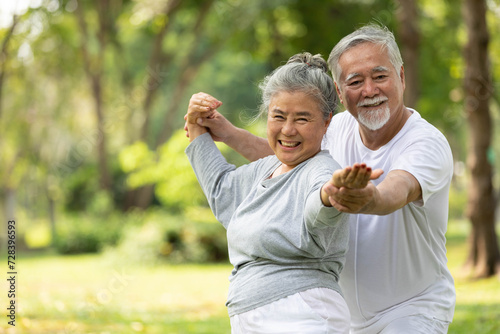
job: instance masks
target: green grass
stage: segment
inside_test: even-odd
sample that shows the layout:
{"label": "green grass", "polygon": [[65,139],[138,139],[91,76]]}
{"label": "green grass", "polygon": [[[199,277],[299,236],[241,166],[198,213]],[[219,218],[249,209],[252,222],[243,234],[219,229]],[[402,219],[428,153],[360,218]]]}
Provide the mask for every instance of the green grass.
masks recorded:
{"label": "green grass", "polygon": [[[101,334],[128,333],[215,333],[220,334],[231,333],[225,303],[231,265],[164,265],[155,267],[137,266],[120,266],[107,262],[106,258],[98,255],[68,256],[43,255],[37,256],[22,255],[18,258],[17,315],[15,331],[9,326],[3,311],[0,326],[0,333],[72,334],[87,333]],[[474,281],[461,276],[461,266],[466,256],[465,236],[468,231],[466,224],[450,224],[447,244],[450,269],[456,280],[457,302],[454,320],[448,333],[478,334],[500,333],[500,281],[496,278]],[[6,282],[2,279],[0,303],[5,306]]]}
{"label": "green grass", "polygon": [[447,254],[449,262],[448,266],[455,280],[455,284],[457,297],[454,319],[449,329],[449,333],[458,334],[487,334],[500,333],[500,281],[498,277],[493,277],[481,280],[473,280],[466,276],[463,270],[462,266],[467,256],[466,235],[468,235],[470,228],[469,224],[465,222],[453,222],[449,224],[447,236]]}
{"label": "green grass", "polygon": [[[19,277],[18,288],[18,315],[15,334],[26,333],[46,334],[107,333],[229,333],[229,322],[226,309],[224,305],[231,267],[227,265],[168,265],[151,268],[138,266],[115,267],[99,255],[87,255],[83,256],[49,256],[20,258],[18,266]],[[3,316],[1,328],[8,328]],[[1,329],[0,333],[10,333]]]}

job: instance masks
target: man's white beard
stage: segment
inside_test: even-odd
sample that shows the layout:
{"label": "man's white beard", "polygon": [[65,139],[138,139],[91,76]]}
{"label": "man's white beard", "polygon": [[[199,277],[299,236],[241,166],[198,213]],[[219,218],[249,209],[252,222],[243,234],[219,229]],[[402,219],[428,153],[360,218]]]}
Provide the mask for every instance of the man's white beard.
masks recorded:
{"label": "man's white beard", "polygon": [[390,118],[390,111],[389,106],[386,105],[385,107],[379,109],[368,111],[363,111],[358,113],[358,121],[363,125],[369,129],[373,131],[377,130],[383,127],[387,123]]}

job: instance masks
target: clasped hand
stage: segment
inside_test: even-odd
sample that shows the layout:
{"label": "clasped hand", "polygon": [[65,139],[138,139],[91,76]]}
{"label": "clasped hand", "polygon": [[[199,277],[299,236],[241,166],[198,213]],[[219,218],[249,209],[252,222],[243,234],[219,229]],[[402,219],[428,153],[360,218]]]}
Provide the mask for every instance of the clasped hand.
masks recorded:
{"label": "clasped hand", "polygon": [[351,213],[361,213],[373,203],[378,194],[375,185],[371,181],[379,178],[384,172],[380,169],[373,170],[364,163],[356,164],[334,172],[331,179],[322,187],[322,196],[326,196],[330,204],[338,210],[342,212]]}

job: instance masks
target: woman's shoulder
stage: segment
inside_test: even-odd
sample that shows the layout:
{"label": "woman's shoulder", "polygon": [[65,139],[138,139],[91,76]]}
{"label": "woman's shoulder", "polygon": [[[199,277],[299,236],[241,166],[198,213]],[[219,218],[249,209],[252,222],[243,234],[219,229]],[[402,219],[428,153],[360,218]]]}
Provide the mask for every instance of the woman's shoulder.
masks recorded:
{"label": "woman's shoulder", "polygon": [[328,150],[321,150],[320,152],[310,159],[308,161],[307,165],[307,169],[311,170],[316,170],[320,172],[331,173],[336,170],[341,168],[338,162],[334,160]]}

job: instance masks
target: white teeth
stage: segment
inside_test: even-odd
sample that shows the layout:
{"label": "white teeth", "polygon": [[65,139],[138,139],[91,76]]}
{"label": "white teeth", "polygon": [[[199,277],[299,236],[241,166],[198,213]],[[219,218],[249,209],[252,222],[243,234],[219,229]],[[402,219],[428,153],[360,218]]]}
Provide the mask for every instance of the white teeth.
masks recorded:
{"label": "white teeth", "polygon": [[296,142],[292,143],[289,143],[281,141],[280,140],[281,145],[287,147],[295,147],[299,145],[300,144]]}
{"label": "white teeth", "polygon": [[358,104],[359,107],[375,107],[380,105],[386,101],[388,100],[386,99],[382,99],[379,98],[375,99],[365,100],[365,101]]}

